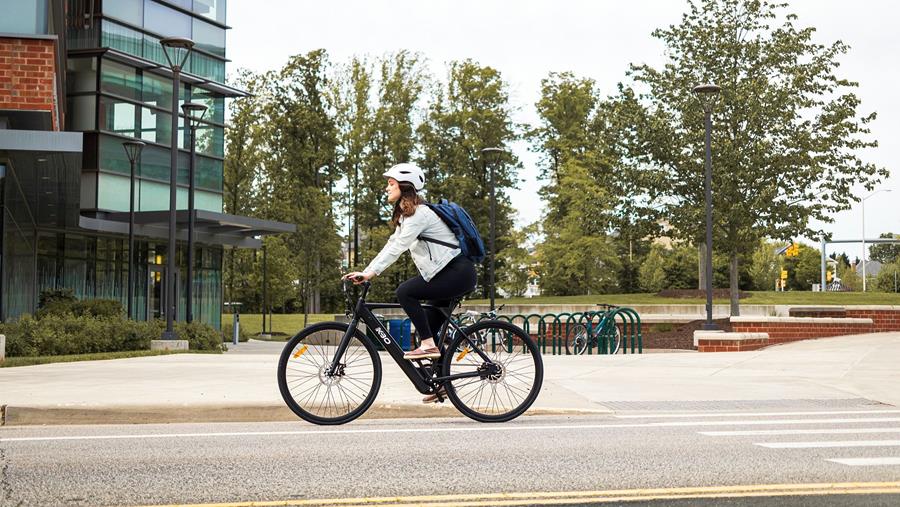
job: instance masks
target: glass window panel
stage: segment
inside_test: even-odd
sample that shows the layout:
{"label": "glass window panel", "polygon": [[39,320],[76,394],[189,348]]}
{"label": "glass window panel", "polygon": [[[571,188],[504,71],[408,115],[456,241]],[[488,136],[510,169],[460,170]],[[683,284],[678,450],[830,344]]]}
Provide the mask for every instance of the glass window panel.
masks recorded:
{"label": "glass window panel", "polygon": [[122,176],[102,173],[98,175],[98,208],[103,210],[118,211],[129,211],[129,200],[130,178],[127,176]]}
{"label": "glass window panel", "polygon": [[224,83],[225,79],[225,62],[199,53],[192,53],[189,59],[188,67],[193,74],[207,78],[220,83]]}
{"label": "glass window panel", "polygon": [[101,97],[100,108],[99,107],[101,125],[99,129],[133,137],[137,136],[138,127],[136,113],[139,108],[133,104],[121,101],[108,97]]}
{"label": "glass window panel", "polygon": [[224,157],[224,128],[201,123],[197,130],[196,137],[197,135],[196,152],[219,157]]}
{"label": "glass window panel", "polygon": [[169,209],[169,184],[147,181],[145,180],[140,182],[140,200],[138,207],[140,211],[156,211]]}
{"label": "glass window panel", "polygon": [[191,10],[192,6],[192,0],[162,0],[164,1],[182,8],[186,10]]}
{"label": "glass window panel", "polygon": [[[126,175],[130,175],[130,163],[123,147],[121,139],[108,136],[100,136],[99,149],[99,168],[108,171],[112,171]],[[127,189],[126,191],[126,199],[127,197]]]}
{"label": "glass window panel", "polygon": [[172,80],[164,78],[153,73],[145,72],[143,75],[143,80],[142,85],[143,89],[142,100],[145,104],[156,106],[166,110],[171,110],[172,104]]}
{"label": "glass window panel", "polygon": [[[201,210],[205,210],[220,213],[222,212],[222,194],[196,190],[195,195],[195,208]],[[181,194],[179,194],[179,203],[182,203]],[[183,204],[179,204],[179,209],[184,209],[186,206],[182,208]],[[179,191],[186,189],[179,188]],[[186,198],[186,190],[184,193]]]}
{"label": "glass window panel", "polygon": [[195,170],[195,181],[196,187],[221,192],[223,183],[223,161],[200,156],[196,157],[197,163]]}
{"label": "glass window panel", "polygon": [[154,62],[168,67],[168,63],[163,49],[159,42],[158,38],[148,35],[144,35],[143,57]]}
{"label": "glass window panel", "polygon": [[193,0],[193,12],[223,24],[225,24],[226,14],[226,0]]}
{"label": "glass window panel", "polygon": [[68,92],[79,92],[96,91],[96,81],[97,59],[92,57],[90,58],[67,58],[66,86]]}
{"label": "glass window panel", "polygon": [[59,249],[59,239],[57,234],[53,233],[45,233],[43,232],[38,234],[37,245],[37,253],[40,255],[56,256]]}
{"label": "glass window panel", "polygon": [[154,146],[146,146],[142,152],[140,169],[139,174],[143,177],[156,179],[165,181],[169,181],[170,171],[170,150]]}
{"label": "glass window panel", "polygon": [[225,58],[225,45],[226,33],[224,29],[195,18],[193,21],[193,40],[196,44],[196,48],[219,56]]}
{"label": "glass window panel", "polygon": [[68,50],[78,49],[95,48],[100,47],[100,34],[101,32],[99,23],[95,23],[93,26],[87,27],[81,25],[73,27],[68,27],[66,33],[66,44]]}
{"label": "glass window panel", "polygon": [[141,134],[140,138],[145,141],[154,142],[166,145],[170,144],[171,140],[171,114],[159,112],[159,111],[147,108],[142,108],[141,119]]}
{"label": "glass window panel", "polygon": [[203,104],[208,108],[204,119],[215,123],[224,124],[225,110],[225,101],[224,97],[218,96],[212,92],[196,86],[191,89],[191,101],[197,103]]}
{"label": "glass window panel", "polygon": [[103,14],[117,18],[136,26],[143,26],[143,0],[107,0],[103,2]]}
{"label": "glass window panel", "polygon": [[145,0],[144,5],[144,29],[154,32],[164,37],[191,37],[191,17],[188,15],[171,8],[155,2],[152,0]]}
{"label": "glass window panel", "polygon": [[86,257],[87,253],[87,242],[84,236],[73,234],[65,234],[65,257],[68,258],[82,259]]}
{"label": "glass window panel", "polygon": [[21,34],[47,34],[47,10],[48,2],[44,0],[0,0],[0,33]]}
{"label": "glass window panel", "polygon": [[137,100],[140,100],[140,93],[141,89],[140,78],[136,69],[110,60],[104,59],[101,63],[101,90],[121,96]]}
{"label": "glass window panel", "polygon": [[142,48],[143,34],[137,31],[107,20],[102,20],[101,46],[116,49],[137,56],[142,56]]}
{"label": "glass window panel", "polygon": [[88,96],[76,96],[67,98],[67,103],[66,120],[68,124],[67,130],[82,131],[90,131],[96,129],[95,121],[96,107],[96,96],[90,95]]}

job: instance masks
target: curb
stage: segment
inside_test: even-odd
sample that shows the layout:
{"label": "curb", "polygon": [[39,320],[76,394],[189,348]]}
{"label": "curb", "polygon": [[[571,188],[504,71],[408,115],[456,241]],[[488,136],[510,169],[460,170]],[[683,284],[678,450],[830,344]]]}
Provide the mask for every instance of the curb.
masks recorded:
{"label": "curb", "polygon": [[[222,423],[227,422],[278,422],[303,421],[284,405],[242,406],[211,406],[193,407],[171,406],[134,406],[78,408],[58,407],[20,407],[4,405],[0,417],[0,426],[69,425],[126,424]],[[377,419],[465,417],[449,403],[432,405],[375,404],[359,419]],[[612,410],[554,409],[531,408],[523,416],[562,415],[576,416],[610,414]]]}

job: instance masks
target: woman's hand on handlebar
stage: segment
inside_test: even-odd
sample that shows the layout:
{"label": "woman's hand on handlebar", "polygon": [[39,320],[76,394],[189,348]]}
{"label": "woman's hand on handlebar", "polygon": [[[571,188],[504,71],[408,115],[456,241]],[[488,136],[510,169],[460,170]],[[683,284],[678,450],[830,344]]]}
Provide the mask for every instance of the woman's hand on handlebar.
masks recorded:
{"label": "woman's hand on handlebar", "polygon": [[343,275],[342,280],[348,280],[357,285],[361,284],[374,278],[375,274],[374,272],[351,272]]}

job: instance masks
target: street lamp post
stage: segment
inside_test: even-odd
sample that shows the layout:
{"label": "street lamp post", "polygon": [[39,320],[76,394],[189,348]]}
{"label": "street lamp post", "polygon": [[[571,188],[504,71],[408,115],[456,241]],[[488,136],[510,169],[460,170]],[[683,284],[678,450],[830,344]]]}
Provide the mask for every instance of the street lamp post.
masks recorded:
{"label": "street lamp post", "polygon": [[125,141],[123,146],[130,163],[130,188],[129,211],[128,248],[128,273],[127,306],[128,318],[133,320],[133,297],[134,275],[134,261],[135,257],[134,248],[134,216],[135,170],[135,165],[140,159],[141,153],[146,143],[139,141]]}
{"label": "street lamp post", "polygon": [[207,105],[187,102],[181,106],[190,130],[190,150],[188,204],[188,240],[187,263],[187,286],[186,319],[188,323],[193,321],[193,284],[194,278],[193,274],[194,264],[194,226],[195,222],[194,209],[195,177],[196,153],[196,131],[200,121],[204,116],[207,110]]}
{"label": "street lamp post", "polygon": [[718,328],[712,321],[713,298],[712,293],[712,207],[711,184],[711,113],[719,92],[720,88],[712,83],[694,87],[693,91],[701,102],[705,116],[705,178],[704,182],[705,198],[706,230],[706,270],[706,294],[707,298],[706,307],[707,319],[703,326],[703,330],[717,330]]}
{"label": "street lamp post", "polygon": [[869,198],[881,192],[890,192],[892,189],[881,189],[873,192],[862,199],[861,198],[862,219],[862,244],[863,248],[862,265],[863,292],[866,292],[867,285],[866,260],[866,253],[867,255],[866,246],[865,223],[865,201]]}
{"label": "street lamp post", "polygon": [[174,318],[177,306],[175,280],[177,188],[178,127],[178,109],[180,90],[180,73],[189,56],[194,44],[191,39],[180,37],[161,38],[160,43],[172,72],[173,88],[172,106],[170,187],[168,245],[166,275],[166,328],[162,335],[162,340],[173,340],[177,338],[174,329]]}
{"label": "street lamp post", "polygon": [[[494,164],[485,164],[489,166],[490,192],[489,221],[490,232],[489,233],[489,244],[490,256],[489,270],[490,311],[495,310],[495,221],[496,209],[495,186],[495,169]],[[506,149],[495,147],[489,147],[481,150],[483,156],[489,153],[497,153],[499,158],[500,154],[507,153]]]}

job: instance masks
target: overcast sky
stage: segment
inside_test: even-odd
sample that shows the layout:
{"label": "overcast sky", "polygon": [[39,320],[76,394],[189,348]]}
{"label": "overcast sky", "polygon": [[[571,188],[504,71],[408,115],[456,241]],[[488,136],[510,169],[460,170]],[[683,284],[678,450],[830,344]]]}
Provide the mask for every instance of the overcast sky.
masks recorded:
{"label": "overcast sky", "polygon": [[[421,52],[428,60],[433,75],[445,77],[447,61],[469,58],[498,69],[511,88],[511,100],[518,109],[516,121],[534,123],[537,119],[533,106],[539,96],[540,80],[552,71],[567,71],[595,79],[602,93],[612,93],[630,63],[645,62],[655,66],[664,62],[663,45],[649,35],[653,29],[678,23],[688,2],[675,0],[632,0],[628,2],[591,0],[332,0],[325,2],[286,0],[228,0],[228,40],[229,74],[241,67],[259,72],[281,68],[289,56],[324,47],[334,63],[344,62],[352,55],[378,56],[401,49]],[[839,39],[850,45],[851,51],[842,58],[839,76],[860,82],[861,114],[877,110],[878,118],[871,128],[881,147],[863,154],[863,159],[891,169],[892,177],[876,188],[894,190],[877,194],[866,200],[866,237],[871,238],[884,231],[900,233],[900,177],[896,172],[900,154],[897,139],[900,132],[900,101],[898,97],[900,41],[895,29],[900,17],[900,4],[887,0],[848,1],[844,0],[788,0],[791,10],[799,16],[798,25],[817,27],[816,42],[827,44]],[[542,209],[537,203],[536,158],[522,143],[514,147],[524,166],[522,187],[511,195],[522,225],[539,219]],[[835,217],[835,223],[825,226],[838,239],[861,239],[862,216],[859,204]],[[862,255],[861,245],[836,247],[853,257]],[[869,194],[861,187],[857,193],[862,197]]]}

